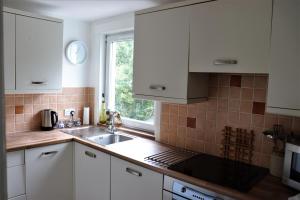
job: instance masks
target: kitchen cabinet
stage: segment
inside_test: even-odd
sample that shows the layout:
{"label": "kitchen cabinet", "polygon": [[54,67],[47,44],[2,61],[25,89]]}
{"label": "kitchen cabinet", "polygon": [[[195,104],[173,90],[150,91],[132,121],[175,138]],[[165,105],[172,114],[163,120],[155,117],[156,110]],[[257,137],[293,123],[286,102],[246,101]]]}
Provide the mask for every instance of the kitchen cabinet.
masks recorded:
{"label": "kitchen cabinet", "polygon": [[24,151],[14,151],[16,152],[11,152],[7,153],[7,186],[8,198],[9,200],[18,199],[19,196],[25,196],[25,170],[24,155]]}
{"label": "kitchen cabinet", "polygon": [[36,148],[25,150],[26,176],[26,192],[27,200],[54,200],[52,199],[61,200],[73,200],[73,143],[65,143],[43,147]]}
{"label": "kitchen cabinet", "polygon": [[101,152],[91,148],[75,142],[75,199],[78,200],[88,199],[89,200],[110,200],[110,155]]}
{"label": "kitchen cabinet", "polygon": [[224,0],[220,1],[214,1],[193,5],[189,7],[190,31],[190,60],[189,72],[211,72],[234,73],[268,73],[271,28],[272,8],[272,0]]}
{"label": "kitchen cabinet", "polygon": [[178,103],[187,103],[193,101],[201,101],[207,97],[207,74],[188,73],[189,63],[189,18],[188,13],[189,11],[187,7],[180,7],[180,8],[164,10],[157,12],[153,12],[136,14],[135,21],[135,26],[133,80],[133,91],[136,98],[150,99],[175,102]]}
{"label": "kitchen cabinet", "polygon": [[20,195],[22,196],[18,196],[13,198],[7,199],[10,200],[26,200],[26,196],[24,195]]}
{"label": "kitchen cabinet", "polygon": [[54,18],[45,17],[22,11],[5,7],[3,12],[4,38],[4,64],[5,68],[4,72],[5,82],[5,91],[8,93],[27,93],[54,92],[62,89],[62,76],[63,36],[63,25],[62,21]]}
{"label": "kitchen cabinet", "polygon": [[3,12],[3,36],[4,48],[3,46],[4,54],[4,71],[5,77],[4,75],[5,85],[5,90],[15,90],[15,15],[10,13]]}
{"label": "kitchen cabinet", "polygon": [[285,115],[300,116],[300,95],[299,91],[300,81],[299,76],[300,78],[299,58],[300,54],[300,1],[296,0],[274,0],[274,7],[272,28],[271,49],[271,59],[269,79],[267,103],[267,112]]}
{"label": "kitchen cabinet", "polygon": [[62,34],[63,27],[62,23],[33,18],[31,17],[17,15],[16,18],[16,90],[58,90],[62,89],[62,54],[63,56],[62,47],[63,42],[62,39],[63,35]]}
{"label": "kitchen cabinet", "polygon": [[111,157],[111,200],[154,200],[162,200],[163,175],[144,168],[114,157]]}

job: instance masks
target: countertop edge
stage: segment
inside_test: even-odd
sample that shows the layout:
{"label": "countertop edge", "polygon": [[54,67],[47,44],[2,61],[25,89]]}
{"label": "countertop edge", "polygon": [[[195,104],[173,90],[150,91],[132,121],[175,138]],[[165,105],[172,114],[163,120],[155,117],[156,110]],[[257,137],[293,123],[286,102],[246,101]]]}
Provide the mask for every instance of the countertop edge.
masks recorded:
{"label": "countertop edge", "polygon": [[[221,194],[232,198],[243,199],[247,200],[264,199],[257,196],[251,194],[252,189],[247,193],[242,193],[238,191],[225,187],[212,183],[199,179],[194,178],[172,170],[165,168],[149,164],[149,163],[138,160],[127,156],[121,155],[121,154],[107,148],[108,147],[98,145],[88,141],[60,132],[59,133],[65,138],[58,138],[54,139],[42,140],[36,142],[32,144],[15,146],[12,144],[10,148],[9,144],[6,149],[8,153],[9,152],[28,149],[63,143],[74,141],[100,151],[104,153],[110,154],[112,156],[125,160],[129,162],[154,171],[174,178],[179,180],[184,181],[189,183]],[[152,140],[146,139],[142,139],[157,143],[159,145],[168,147],[168,146]]]}

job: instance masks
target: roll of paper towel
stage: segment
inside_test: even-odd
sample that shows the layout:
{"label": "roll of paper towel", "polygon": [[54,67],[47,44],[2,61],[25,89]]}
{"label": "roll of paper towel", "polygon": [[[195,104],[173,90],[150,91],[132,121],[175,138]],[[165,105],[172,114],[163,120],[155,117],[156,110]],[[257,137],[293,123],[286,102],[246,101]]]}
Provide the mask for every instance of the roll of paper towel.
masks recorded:
{"label": "roll of paper towel", "polygon": [[84,107],[83,118],[83,125],[89,125],[89,107]]}

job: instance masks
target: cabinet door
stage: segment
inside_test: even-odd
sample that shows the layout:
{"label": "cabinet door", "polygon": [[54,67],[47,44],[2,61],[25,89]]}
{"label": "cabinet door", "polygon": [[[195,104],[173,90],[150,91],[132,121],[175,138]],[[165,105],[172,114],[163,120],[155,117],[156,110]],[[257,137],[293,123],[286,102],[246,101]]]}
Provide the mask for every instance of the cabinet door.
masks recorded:
{"label": "cabinet door", "polygon": [[22,195],[17,197],[11,198],[7,199],[9,200],[26,200],[26,196],[24,195]]}
{"label": "cabinet door", "polygon": [[271,60],[269,80],[267,104],[267,112],[290,115],[300,116],[300,94],[299,90],[300,84],[300,69],[299,65],[300,49],[300,1],[296,0],[274,0],[274,8],[272,29],[271,52]]}
{"label": "cabinet door", "polygon": [[222,0],[194,5],[190,7],[190,72],[217,72],[240,73],[268,73],[270,41],[272,6],[272,0]]}
{"label": "cabinet door", "polygon": [[15,90],[15,39],[15,27],[16,19],[14,14],[8,13],[3,12],[3,27],[4,33],[3,31],[4,47],[4,74],[5,86],[5,90]]}
{"label": "cabinet door", "polygon": [[111,200],[162,200],[162,191],[163,175],[144,168],[130,163],[113,157],[111,157]]}
{"label": "cabinet door", "polygon": [[188,45],[189,34],[188,15],[186,7],[182,7],[158,12],[136,15],[135,22],[135,36],[133,76],[133,90],[135,95],[142,95],[145,97],[165,97],[179,99],[187,99],[188,67]]}
{"label": "cabinet door", "polygon": [[24,165],[19,165],[21,166],[16,166],[7,168],[7,184],[8,198],[10,198],[25,194],[25,169]]}
{"label": "cabinet door", "polygon": [[73,150],[72,143],[65,143],[63,144],[53,145],[45,147],[30,149],[25,151],[26,175],[26,194],[28,200],[72,200],[73,196]]}
{"label": "cabinet door", "polygon": [[85,200],[83,199],[92,200],[110,200],[110,156],[106,154],[101,152],[85,146],[75,142],[75,194],[76,200]]}
{"label": "cabinet door", "polygon": [[53,22],[24,16],[17,15],[16,18],[16,89],[21,91],[24,90],[57,90],[61,89],[62,67],[62,41],[63,27],[62,23]]}

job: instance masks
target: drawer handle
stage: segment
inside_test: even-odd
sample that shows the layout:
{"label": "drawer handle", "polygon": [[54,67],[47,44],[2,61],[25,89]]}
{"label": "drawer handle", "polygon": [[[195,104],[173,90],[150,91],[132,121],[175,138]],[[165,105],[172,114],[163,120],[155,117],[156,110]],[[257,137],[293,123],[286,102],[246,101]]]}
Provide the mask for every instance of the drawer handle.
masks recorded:
{"label": "drawer handle", "polygon": [[218,59],[214,60],[213,64],[216,65],[234,65],[238,64],[238,61],[233,59]]}
{"label": "drawer handle", "polygon": [[45,152],[41,153],[41,157],[50,156],[54,155],[58,153],[58,151],[52,151],[48,152]]}
{"label": "drawer handle", "polygon": [[151,85],[149,88],[152,90],[158,90],[162,91],[166,90],[166,87],[161,85]]}
{"label": "drawer handle", "polygon": [[126,169],[126,173],[127,172],[130,174],[140,177],[142,176],[142,173],[133,169],[127,167]]}
{"label": "drawer handle", "polygon": [[49,82],[41,81],[32,81],[31,84],[34,85],[47,85],[48,83]]}
{"label": "drawer handle", "polygon": [[96,154],[93,153],[89,151],[85,151],[85,155],[86,155],[92,158],[96,158]]}

